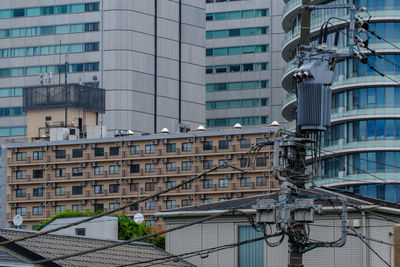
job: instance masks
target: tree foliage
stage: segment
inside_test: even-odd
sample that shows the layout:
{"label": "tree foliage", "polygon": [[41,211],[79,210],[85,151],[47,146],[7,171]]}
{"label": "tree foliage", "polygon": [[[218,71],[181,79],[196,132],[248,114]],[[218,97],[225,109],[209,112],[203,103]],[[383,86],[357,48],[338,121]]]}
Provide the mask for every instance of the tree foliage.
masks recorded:
{"label": "tree foliage", "polygon": [[[144,223],[138,224],[129,217],[125,215],[121,214],[114,214],[113,216],[117,216],[119,220],[118,221],[118,236],[120,240],[127,240],[143,236],[149,234],[153,232],[151,228],[147,227]],[[73,217],[92,216],[97,214],[100,212],[86,212],[70,211],[67,211],[56,214],[49,219],[41,222],[42,224],[34,227],[34,230],[39,230],[53,221],[58,218],[69,217]],[[165,249],[165,236],[161,235],[152,237],[141,240],[141,242],[145,242],[153,244],[160,248]]]}

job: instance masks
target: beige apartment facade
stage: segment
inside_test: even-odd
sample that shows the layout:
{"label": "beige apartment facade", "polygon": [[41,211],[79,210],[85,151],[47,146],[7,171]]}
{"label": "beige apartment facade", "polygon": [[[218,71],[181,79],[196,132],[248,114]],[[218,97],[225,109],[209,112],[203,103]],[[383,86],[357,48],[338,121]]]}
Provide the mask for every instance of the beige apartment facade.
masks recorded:
{"label": "beige apartment facade", "polygon": [[221,131],[192,132],[181,134],[159,134],[102,139],[85,139],[66,141],[41,142],[7,145],[6,175],[7,181],[6,212],[6,226],[12,226],[13,217],[18,214],[24,217],[23,227],[28,229],[55,214],[67,210],[86,211],[111,210],[130,202],[134,202],[141,197],[152,195],[168,187],[176,185],[226,161],[235,166],[249,170],[244,173],[230,167],[218,169],[182,188],[171,191],[157,198],[130,207],[120,212],[132,217],[139,212],[144,214],[147,225],[160,227],[164,224],[153,215],[158,211],[185,206],[210,203],[260,194],[278,190],[279,183],[272,175],[273,148],[269,146],[262,148],[254,157],[252,167],[248,168],[249,152],[253,144],[273,137],[277,127],[265,127],[250,129],[229,129]]}

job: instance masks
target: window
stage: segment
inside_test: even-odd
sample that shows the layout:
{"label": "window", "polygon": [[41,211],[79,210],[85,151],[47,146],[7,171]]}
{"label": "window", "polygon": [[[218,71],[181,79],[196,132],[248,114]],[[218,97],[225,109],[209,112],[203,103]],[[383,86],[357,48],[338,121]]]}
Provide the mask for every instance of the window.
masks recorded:
{"label": "window", "polygon": [[70,12],[73,13],[80,13],[85,11],[85,5],[83,4],[72,4],[70,7]]}
{"label": "window", "polygon": [[110,210],[114,210],[118,208],[119,206],[119,204],[117,203],[109,203],[109,208]]}
{"label": "window", "polygon": [[193,205],[192,204],[192,200],[188,199],[183,199],[182,202],[182,207],[189,206]]}
{"label": "window", "polygon": [[191,170],[192,168],[192,162],[188,161],[184,161],[186,162],[182,162],[182,170]]}
{"label": "window", "polygon": [[154,191],[155,189],[155,183],[151,182],[147,182],[146,184],[145,182],[145,191]]}
{"label": "window", "polygon": [[16,208],[16,215],[26,216],[26,208],[24,207],[20,207]]}
{"label": "window", "polygon": [[211,160],[204,160],[203,163],[203,169],[209,169],[213,168],[213,161]]}
{"label": "window", "polygon": [[229,141],[227,140],[220,140],[219,143],[219,149],[229,149]]}
{"label": "window", "polygon": [[73,149],[72,152],[72,157],[75,158],[79,158],[83,157],[83,150],[81,149]]}
{"label": "window", "polygon": [[241,159],[240,160],[240,167],[243,168],[249,167],[251,163],[249,158],[243,158]]}
{"label": "window", "polygon": [[94,210],[95,212],[99,211],[103,211],[104,209],[104,204],[98,203],[100,204],[94,204]]}
{"label": "window", "polygon": [[182,143],[182,151],[185,152],[190,152],[192,149],[192,143]]}
{"label": "window", "polygon": [[146,145],[145,148],[145,153],[148,154],[154,154],[155,152],[155,145]]}
{"label": "window", "polygon": [[54,14],[54,6],[44,6],[46,7],[41,7],[40,10],[40,15],[50,15]]}
{"label": "window", "polygon": [[65,177],[66,175],[66,169],[64,168],[58,168],[60,169],[56,169],[55,172],[55,176],[58,177]]}
{"label": "window", "polygon": [[118,174],[119,172],[119,165],[111,165],[113,166],[109,166],[109,173],[112,174]]}
{"label": "window", "polygon": [[13,9],[12,12],[12,17],[21,17],[25,16],[25,9],[21,8],[19,9]]}
{"label": "window", "polygon": [[166,209],[171,209],[176,208],[176,200],[167,200],[166,203]]}
{"label": "window", "polygon": [[225,178],[221,179],[219,179],[218,187],[219,186],[221,188],[227,188],[229,185],[229,179]]}
{"label": "window", "polygon": [[32,214],[35,215],[43,215],[43,210],[44,210],[43,206],[34,206],[32,209]]}
{"label": "window", "polygon": [[66,187],[56,187],[55,190],[55,195],[58,196],[62,196],[66,195]]}
{"label": "window", "polygon": [[72,195],[79,195],[83,194],[83,186],[72,186]]}
{"label": "window", "polygon": [[240,140],[240,148],[250,148],[251,143],[250,141],[252,140],[248,139],[244,139]]}
{"label": "window", "polygon": [[267,184],[267,177],[257,177],[256,180],[256,185],[259,186],[266,186]]}
{"label": "window", "polygon": [[155,170],[155,164],[151,163],[147,163],[149,164],[145,164],[145,172],[154,172]]}
{"label": "window", "polygon": [[85,26],[85,32],[98,31],[99,29],[99,23],[86,23]]}
{"label": "window", "polygon": [[58,14],[64,14],[69,13],[69,5],[58,5],[60,6],[55,6],[55,13]]}
{"label": "window", "polygon": [[133,192],[138,192],[139,190],[139,183],[131,183],[130,186],[130,191]]}
{"label": "window", "polygon": [[166,171],[176,171],[176,162],[168,162],[166,165]]}
{"label": "window", "polygon": [[139,209],[139,204],[137,203],[133,204],[130,206],[130,211],[138,211]]}
{"label": "window", "polygon": [[33,170],[33,172],[32,177],[35,178],[43,178],[43,170]]}
{"label": "window", "polygon": [[120,155],[119,154],[119,147],[115,146],[117,147],[111,147],[109,148],[109,152],[110,156]]}
{"label": "window", "polygon": [[94,193],[96,194],[100,194],[104,192],[104,185],[95,185],[94,188]]}
{"label": "window", "polygon": [[34,152],[33,153],[33,160],[42,160],[43,158],[43,152],[41,151],[36,151]]}
{"label": "window", "polygon": [[131,146],[130,149],[130,154],[139,154],[140,152],[140,146],[138,145],[133,145],[135,146]]}
{"label": "window", "polygon": [[25,198],[26,196],[26,189],[17,189],[16,192],[16,197],[19,198]]}
{"label": "window", "polygon": [[213,199],[211,198],[206,198],[204,199],[203,200],[203,204],[208,204],[213,203]]}
{"label": "window", "polygon": [[211,179],[204,179],[203,182],[203,188],[213,188],[213,180]]}
{"label": "window", "polygon": [[139,173],[140,171],[140,164],[131,164],[130,167],[130,173]]}
{"label": "window", "polygon": [[55,156],[57,159],[61,158],[65,158],[66,156],[66,150],[56,150],[55,155]]}
{"label": "window", "polygon": [[19,161],[25,161],[27,158],[27,153],[25,152],[17,152],[16,155],[16,160]]}
{"label": "window", "polygon": [[26,179],[26,171],[24,170],[20,170],[16,172],[16,179]]}
{"label": "window", "polygon": [[264,157],[260,158],[257,158],[256,161],[256,166],[265,166],[267,165],[266,158]]}
{"label": "window", "polygon": [[183,190],[187,190],[191,189],[191,183],[185,183],[187,184],[183,184],[182,187]]}
{"label": "window", "polygon": [[250,180],[251,182],[250,178],[240,178],[240,186],[243,187],[249,187],[250,185]]}
{"label": "window", "polygon": [[104,148],[95,148],[95,156],[104,156]]}
{"label": "window", "polygon": [[36,197],[42,197],[43,195],[43,188],[34,188],[33,191],[33,196]]}
{"label": "window", "polygon": [[176,152],[176,144],[174,143],[172,144],[167,144],[166,147],[166,152]]}
{"label": "window", "polygon": [[77,168],[72,168],[72,176],[82,176],[83,174],[83,168],[81,167]]}
{"label": "window", "polygon": [[104,175],[104,166],[98,166],[94,168],[94,175]]}
{"label": "window", "polygon": [[166,187],[167,189],[172,187],[176,186],[176,181],[169,181],[166,183]]}
{"label": "window", "polygon": [[56,214],[66,211],[66,207],[63,205],[59,205],[55,207],[55,212]]}
{"label": "window", "polygon": [[220,202],[227,201],[231,198],[219,198],[218,201]]}
{"label": "window", "polygon": [[80,236],[85,236],[86,234],[86,228],[75,228],[75,235]]}
{"label": "window", "polygon": [[119,191],[119,184],[110,184],[109,187],[109,193],[118,193]]}
{"label": "window", "polygon": [[203,150],[212,150],[213,148],[213,141],[204,141],[203,144]]}
{"label": "window", "polygon": [[99,11],[99,4],[98,2],[96,3],[86,3],[85,6],[85,12]]}
{"label": "window", "polygon": [[156,221],[154,220],[150,220],[146,219],[145,222],[145,226],[149,228],[154,228],[155,226]]}
{"label": "window", "polygon": [[155,202],[153,201],[148,201],[150,202],[145,202],[145,209],[148,210],[154,210],[155,208]]}

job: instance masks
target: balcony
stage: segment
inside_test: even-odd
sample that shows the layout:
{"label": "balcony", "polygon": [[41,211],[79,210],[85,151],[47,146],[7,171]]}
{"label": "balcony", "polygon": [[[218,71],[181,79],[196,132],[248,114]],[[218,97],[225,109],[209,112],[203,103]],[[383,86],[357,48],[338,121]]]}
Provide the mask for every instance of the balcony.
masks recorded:
{"label": "balcony", "polygon": [[282,115],[286,120],[291,121],[295,119],[296,115],[296,101],[297,103],[296,95],[293,93],[289,93],[291,94],[286,94],[282,105]]}
{"label": "balcony", "polygon": [[400,116],[400,107],[393,107],[389,108],[377,108],[355,109],[346,111],[344,108],[337,109],[333,109],[331,115],[331,121],[337,123],[335,122],[339,122],[343,120],[355,119],[370,118],[377,118],[375,117],[384,118],[399,118]]}
{"label": "balcony", "polygon": [[286,91],[291,92],[293,89],[293,74],[296,69],[298,66],[298,62],[297,58],[290,61],[283,67],[282,71],[282,75],[281,82],[282,86]]}

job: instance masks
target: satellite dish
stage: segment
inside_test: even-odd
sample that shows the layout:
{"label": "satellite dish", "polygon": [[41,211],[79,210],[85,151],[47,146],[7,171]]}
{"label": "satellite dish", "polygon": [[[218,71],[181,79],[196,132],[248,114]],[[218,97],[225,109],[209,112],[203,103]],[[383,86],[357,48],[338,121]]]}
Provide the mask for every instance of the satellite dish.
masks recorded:
{"label": "satellite dish", "polygon": [[15,215],[13,219],[13,221],[14,225],[18,227],[18,226],[22,225],[23,219],[24,218],[20,215]]}
{"label": "satellite dish", "polygon": [[144,217],[141,213],[137,213],[136,215],[135,213],[134,219],[135,223],[140,224],[144,221]]}

